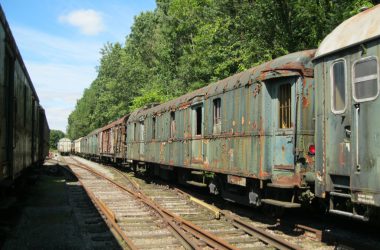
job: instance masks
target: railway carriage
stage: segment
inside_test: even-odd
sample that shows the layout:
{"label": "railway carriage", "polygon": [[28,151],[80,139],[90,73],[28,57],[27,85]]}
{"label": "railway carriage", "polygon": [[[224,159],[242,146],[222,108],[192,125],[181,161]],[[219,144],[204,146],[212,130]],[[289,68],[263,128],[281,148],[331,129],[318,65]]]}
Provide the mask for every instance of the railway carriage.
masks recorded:
{"label": "railway carriage", "polygon": [[340,25],[323,40],[316,54],[315,65],[316,99],[316,189],[315,196],[326,199],[329,212],[361,219],[367,219],[372,209],[380,206],[380,126],[380,118],[378,114],[380,110],[379,87],[380,31],[380,4],[359,14],[347,20]]}
{"label": "railway carriage", "polygon": [[259,205],[263,202],[274,205],[286,207],[298,207],[302,193],[314,185],[314,104],[313,67],[311,61],[315,51],[310,50],[287,55],[215,83],[166,103],[155,107],[137,110],[131,114],[128,120],[127,147],[127,158],[134,164],[144,163],[155,173],[162,176],[177,175],[180,182],[197,184],[201,186],[209,185],[211,193],[220,193],[226,198],[246,204]]}
{"label": "railway carriage", "polygon": [[3,11],[0,6],[0,85],[1,89],[0,94],[0,183],[6,180],[15,180],[24,170],[33,165],[43,162],[48,153],[49,129],[44,110],[39,104],[39,100],[16,44]]}
{"label": "railway carriage", "polygon": [[63,138],[58,141],[57,146],[58,152],[62,155],[69,155],[71,151],[72,143],[73,142],[69,139],[67,138]]}
{"label": "railway carriage", "polygon": [[121,163],[125,161],[126,153],[126,122],[129,116],[129,114],[111,123],[100,129],[98,133],[99,152],[99,156],[102,160],[117,163]]}

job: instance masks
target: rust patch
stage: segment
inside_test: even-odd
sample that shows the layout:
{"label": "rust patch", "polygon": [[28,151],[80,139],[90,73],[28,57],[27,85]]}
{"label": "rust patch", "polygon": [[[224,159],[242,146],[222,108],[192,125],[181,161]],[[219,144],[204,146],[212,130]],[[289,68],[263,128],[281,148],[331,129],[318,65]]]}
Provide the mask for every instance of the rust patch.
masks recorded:
{"label": "rust patch", "polygon": [[255,97],[260,93],[261,87],[261,83],[257,83],[255,86],[254,90],[253,91],[253,96]]}
{"label": "rust patch", "polygon": [[309,105],[310,104],[308,98],[304,96],[303,98],[302,96],[302,106],[305,108],[307,108]]}
{"label": "rust patch", "polygon": [[295,186],[300,187],[301,185],[301,181],[302,179],[300,174],[296,173],[290,176],[278,175],[280,176],[275,176],[275,178],[272,178],[272,183],[277,185],[290,186]]}

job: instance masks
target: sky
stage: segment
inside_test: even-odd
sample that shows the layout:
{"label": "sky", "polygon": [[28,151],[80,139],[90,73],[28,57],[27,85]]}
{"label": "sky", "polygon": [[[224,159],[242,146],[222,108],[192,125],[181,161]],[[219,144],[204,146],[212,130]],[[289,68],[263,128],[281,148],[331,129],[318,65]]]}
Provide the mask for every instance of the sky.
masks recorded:
{"label": "sky", "polygon": [[100,51],[107,42],[119,42],[124,44],[125,38],[129,33],[135,16],[144,11],[154,10],[156,6],[155,0],[0,0],[1,5],[5,14],[25,64],[39,97],[41,105],[45,108],[50,129],[58,129],[66,132],[68,115],[74,110],[76,102],[82,95],[85,88],[88,88],[97,75],[96,68],[99,64],[100,58]]}

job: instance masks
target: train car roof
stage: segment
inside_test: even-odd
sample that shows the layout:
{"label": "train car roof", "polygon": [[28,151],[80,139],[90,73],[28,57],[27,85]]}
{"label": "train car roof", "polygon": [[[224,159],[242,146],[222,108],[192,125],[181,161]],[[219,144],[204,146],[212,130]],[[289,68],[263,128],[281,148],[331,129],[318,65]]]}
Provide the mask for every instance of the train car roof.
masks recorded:
{"label": "train car roof", "polygon": [[126,121],[125,120],[129,117],[129,114],[126,115],[114,121],[99,129],[99,132],[106,130],[122,123]]}
{"label": "train car roof", "polygon": [[314,58],[315,50],[307,50],[289,54],[275,59],[229,77],[199,89],[162,104],[151,108],[141,108],[132,112],[127,122],[132,122],[141,120],[149,113],[156,115],[171,110],[183,109],[187,107],[195,104],[211,96],[217,95],[248,84],[252,84],[253,82],[267,80],[273,78],[295,75],[302,75],[310,77],[313,77],[313,66],[311,60]]}
{"label": "train car roof", "polygon": [[58,141],[61,142],[65,142],[70,141],[71,143],[71,140],[67,138],[62,138]]}
{"label": "train car roof", "polygon": [[316,53],[316,59],[355,45],[368,41],[380,36],[380,4],[379,4],[360,13],[348,19],[343,22],[337,27],[323,40],[318,49]]}

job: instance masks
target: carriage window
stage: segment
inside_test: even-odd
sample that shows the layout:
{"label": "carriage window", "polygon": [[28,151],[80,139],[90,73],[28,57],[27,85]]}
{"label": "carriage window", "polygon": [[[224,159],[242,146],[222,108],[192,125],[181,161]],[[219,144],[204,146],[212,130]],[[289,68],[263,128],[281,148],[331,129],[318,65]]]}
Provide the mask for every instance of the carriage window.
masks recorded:
{"label": "carriage window", "polygon": [[196,126],[195,135],[201,135],[202,133],[202,106],[199,106],[195,108],[195,112]]}
{"label": "carriage window", "polygon": [[279,87],[278,100],[279,98],[279,128],[284,129],[291,128],[291,84],[284,84]]}
{"label": "carriage window", "polygon": [[137,141],[137,125],[138,124],[134,123],[134,141]]}
{"label": "carriage window", "polygon": [[358,101],[367,101],[372,100],[376,98],[379,92],[378,79],[378,68],[377,59],[373,57],[369,58],[358,60],[360,61],[355,62],[353,70],[353,94],[354,98]]}
{"label": "carriage window", "polygon": [[156,137],[156,117],[153,117],[152,120],[152,139],[155,139]]}
{"label": "carriage window", "polygon": [[214,125],[216,125],[221,123],[221,99],[219,98],[213,100],[213,119]]}
{"label": "carriage window", "polygon": [[175,123],[175,112],[171,112],[170,115],[170,138],[173,138],[175,135],[175,128],[176,130]]}
{"label": "carriage window", "polygon": [[331,68],[331,72],[332,96],[332,102],[331,106],[334,113],[341,113],[345,110],[346,104],[346,80],[345,63],[342,59],[333,63]]}

